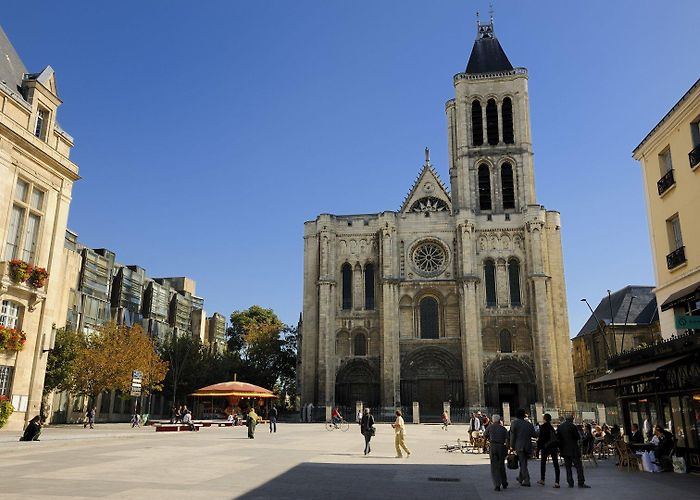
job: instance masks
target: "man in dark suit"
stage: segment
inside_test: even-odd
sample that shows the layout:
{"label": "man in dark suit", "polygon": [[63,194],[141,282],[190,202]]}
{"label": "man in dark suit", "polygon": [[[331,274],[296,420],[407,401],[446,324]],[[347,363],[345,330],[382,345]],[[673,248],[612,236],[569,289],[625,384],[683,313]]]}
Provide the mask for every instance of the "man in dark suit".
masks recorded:
{"label": "man in dark suit", "polygon": [[586,485],[581,457],[580,442],[581,438],[578,429],[574,424],[572,415],[567,415],[564,422],[559,425],[557,429],[557,436],[559,444],[560,453],[564,459],[566,472],[567,482],[571,489],[574,485],[572,466],[576,467],[578,484],[579,488],[590,488],[590,486]]}
{"label": "man in dark suit", "polygon": [[533,425],[529,421],[525,420],[526,414],[524,409],[518,409],[516,412],[516,418],[512,421],[510,429],[510,447],[515,450],[518,456],[520,467],[519,473],[517,479],[520,484],[527,487],[531,486],[529,473],[527,463],[529,458],[532,454],[532,438],[537,436]]}
{"label": "man in dark suit", "polygon": [[644,438],[641,431],[640,430],[638,424],[634,423],[631,426],[631,430],[632,432],[630,438],[630,443],[635,444],[639,444],[644,443]]}

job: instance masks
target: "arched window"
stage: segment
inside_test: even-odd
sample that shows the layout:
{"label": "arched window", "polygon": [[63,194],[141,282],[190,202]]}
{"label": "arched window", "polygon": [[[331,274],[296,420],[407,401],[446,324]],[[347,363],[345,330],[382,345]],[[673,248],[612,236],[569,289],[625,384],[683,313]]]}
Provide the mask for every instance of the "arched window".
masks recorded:
{"label": "arched window", "polygon": [[509,285],[510,291],[510,298],[511,306],[521,306],[520,276],[520,270],[519,261],[512,257],[508,262]]}
{"label": "arched window", "polygon": [[494,99],[489,99],[487,103],[486,110],[486,123],[487,127],[488,143],[491,145],[496,145],[499,143],[498,130],[498,124],[497,107],[496,103]]}
{"label": "arched window", "polygon": [[478,180],[479,202],[479,206],[480,210],[491,210],[492,207],[491,202],[490,170],[487,164],[480,164],[478,170]]}
{"label": "arched window", "polygon": [[375,306],[375,283],[374,268],[373,264],[370,263],[365,266],[365,310],[374,310]]}
{"label": "arched window", "polygon": [[487,307],[496,307],[497,303],[496,294],[496,272],[495,265],[493,260],[486,260],[484,263],[484,281],[486,296],[486,303]]}
{"label": "arched window", "polygon": [[479,100],[474,100],[472,103],[472,111],[471,116],[472,122],[473,144],[475,146],[479,146],[483,145],[484,141],[483,132],[482,109],[481,104]]}
{"label": "arched window", "polygon": [[432,297],[424,297],[420,302],[419,308],[420,310],[420,337],[426,339],[435,339],[439,338],[439,308],[438,301]]}
{"label": "arched window", "polygon": [[21,305],[17,303],[9,300],[3,300],[1,304],[0,315],[0,325],[5,326],[3,327],[14,329],[18,328],[20,312]]}
{"label": "arched window", "polygon": [[362,333],[357,333],[354,338],[354,356],[367,356],[367,337]]}
{"label": "arched window", "polygon": [[352,266],[348,263],[344,263],[341,269],[342,277],[342,310],[348,310],[352,309]]}
{"label": "arched window", "polygon": [[499,337],[500,343],[500,352],[504,353],[508,353],[512,352],[512,337],[510,332],[506,330],[502,330]]}
{"label": "arched window", "polygon": [[511,98],[507,97],[503,100],[501,112],[502,116],[503,138],[504,143],[510,144],[514,144],[513,119],[513,114],[512,103]]}
{"label": "arched window", "polygon": [[503,202],[503,206],[504,210],[515,208],[513,171],[512,166],[508,163],[504,163],[501,167],[501,182]]}

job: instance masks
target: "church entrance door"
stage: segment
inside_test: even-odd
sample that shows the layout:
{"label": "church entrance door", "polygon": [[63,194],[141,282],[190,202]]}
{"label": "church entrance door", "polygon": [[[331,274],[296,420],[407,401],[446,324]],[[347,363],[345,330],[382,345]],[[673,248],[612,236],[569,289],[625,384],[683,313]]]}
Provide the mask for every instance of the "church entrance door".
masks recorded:
{"label": "church entrance door", "polygon": [[502,408],[503,403],[508,402],[512,412],[517,408],[519,403],[518,392],[518,385],[510,383],[502,383],[498,384],[499,402],[498,408]]}
{"label": "church entrance door", "polygon": [[497,359],[490,363],[486,369],[484,375],[486,406],[500,410],[504,401],[509,403],[512,415],[518,408],[526,409],[536,401],[536,388],[534,372],[528,363],[524,360],[509,356]]}
{"label": "church entrance door", "polygon": [[376,407],[379,405],[379,386],[376,371],[367,360],[351,360],[340,369],[336,377],[335,392],[335,401],[337,405],[354,408],[356,401],[362,401],[365,406]]}

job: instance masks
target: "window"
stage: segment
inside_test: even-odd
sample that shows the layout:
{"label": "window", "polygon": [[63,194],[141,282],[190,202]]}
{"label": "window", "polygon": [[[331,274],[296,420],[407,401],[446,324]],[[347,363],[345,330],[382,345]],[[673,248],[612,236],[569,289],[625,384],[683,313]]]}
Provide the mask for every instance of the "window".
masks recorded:
{"label": "window", "polygon": [[513,171],[512,166],[508,163],[504,163],[501,167],[501,182],[503,202],[503,210],[515,209],[514,190]]}
{"label": "window", "polygon": [[373,264],[367,264],[365,267],[365,310],[374,310],[375,306],[375,283],[374,268]]}
{"label": "window", "polygon": [[494,260],[486,260],[484,263],[484,280],[486,296],[486,303],[487,307],[496,307],[497,303],[496,294],[496,278],[495,274],[496,272]]}
{"label": "window", "polygon": [[503,100],[501,112],[502,116],[503,136],[503,142],[509,144],[514,144],[513,116],[512,103],[511,98],[507,97]]}
{"label": "window", "polygon": [[683,246],[683,243],[681,231],[680,220],[678,214],[674,215],[674,216],[667,220],[667,227],[669,242],[669,246],[671,251],[677,250]]}
{"label": "window", "polygon": [[14,329],[18,328],[20,313],[20,307],[21,307],[18,303],[8,300],[3,300],[1,304],[0,313],[0,325],[5,327]]}
{"label": "window", "polygon": [[357,333],[354,338],[354,356],[367,356],[367,337],[362,333]]}
{"label": "window", "polygon": [[484,141],[483,134],[482,107],[480,101],[474,100],[472,103],[472,111],[471,116],[472,120],[472,124],[473,146],[482,146]]}
{"label": "window", "polygon": [[22,179],[18,179],[15,188],[15,200],[11,211],[5,251],[5,260],[20,259],[33,264],[36,253],[42,216],[45,209],[45,192]]}
{"label": "window", "polygon": [[691,130],[691,136],[692,144],[694,148],[700,145],[700,120],[696,120],[690,124]]}
{"label": "window", "polygon": [[13,367],[9,366],[0,366],[0,395],[5,396],[10,396],[11,385],[13,372]]}
{"label": "window", "polygon": [[424,339],[435,339],[439,338],[439,308],[438,301],[433,297],[424,297],[420,302],[419,306],[420,314],[420,336]]}
{"label": "window", "polygon": [[478,179],[479,201],[479,206],[480,210],[491,210],[492,207],[491,202],[490,171],[488,165],[482,163],[478,168]]}
{"label": "window", "polygon": [[508,262],[509,285],[510,291],[510,298],[511,306],[521,306],[520,277],[519,261],[512,257]]}
{"label": "window", "polygon": [[36,121],[34,135],[39,138],[43,140],[46,138],[46,130],[48,122],[48,111],[44,109],[39,108],[37,112],[37,116]]}
{"label": "window", "polygon": [[486,123],[487,127],[488,143],[491,145],[496,145],[499,143],[498,128],[498,124],[497,107],[496,103],[494,99],[489,99],[487,103],[486,112]]}
{"label": "window", "polygon": [[659,160],[660,172],[662,177],[666,174],[673,169],[670,148],[666,148],[659,156]]}
{"label": "window", "polygon": [[499,335],[500,347],[500,352],[505,353],[512,353],[512,337],[510,332],[506,330],[502,330]]}
{"label": "window", "polygon": [[352,274],[353,274],[351,265],[349,263],[345,263],[341,268],[342,280],[342,310],[348,310],[352,309]]}

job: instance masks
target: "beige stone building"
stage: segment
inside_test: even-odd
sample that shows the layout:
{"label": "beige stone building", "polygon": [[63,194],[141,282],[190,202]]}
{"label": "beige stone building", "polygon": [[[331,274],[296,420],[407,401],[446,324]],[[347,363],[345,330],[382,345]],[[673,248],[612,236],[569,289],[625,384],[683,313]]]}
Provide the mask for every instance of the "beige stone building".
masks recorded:
{"label": "beige stone building", "polygon": [[[15,409],[8,424],[9,429],[21,429],[26,421],[40,412],[47,353],[51,347],[54,323],[60,308],[62,280],[61,256],[71,198],[72,184],[79,179],[77,166],[68,157],[74,141],[59,125],[56,119],[57,111],[62,102],[59,98],[53,69],[49,65],[39,73],[29,73],[0,27],[0,234],[3,239],[2,256],[0,260],[0,326],[23,331],[27,335],[23,350],[0,349],[0,394],[10,398]],[[22,281],[22,277],[14,273],[11,263],[14,259],[48,271],[48,280],[42,284],[32,280]]]}
{"label": "beige stone building", "polygon": [[641,162],[656,281],[655,291],[660,309],[661,336],[668,337],[685,332],[688,328],[677,328],[675,316],[700,316],[700,232],[696,218],[700,212],[700,80],[698,80],[662,119],[635,149],[633,153],[635,159]]}
{"label": "beige stone building", "polygon": [[575,400],[562,255],[559,213],[546,210],[536,201],[530,124],[527,69],[513,68],[494,34],[492,23],[480,25],[466,70],[454,76],[455,97],[446,103],[450,188],[444,185],[431,165],[428,153],[419,175],[399,211],[352,215],[322,214],[304,226],[304,295],[300,374],[302,403],[352,405],[358,400],[372,406],[397,406],[420,402],[422,414],[440,414],[445,400],[454,406],[523,407],[540,400],[547,407],[570,407]]}
{"label": "beige stone building", "polygon": [[227,349],[226,334],[226,317],[219,313],[214,313],[212,316],[206,319],[206,329],[207,333],[206,338],[206,343],[208,343],[215,352],[222,353]]}

